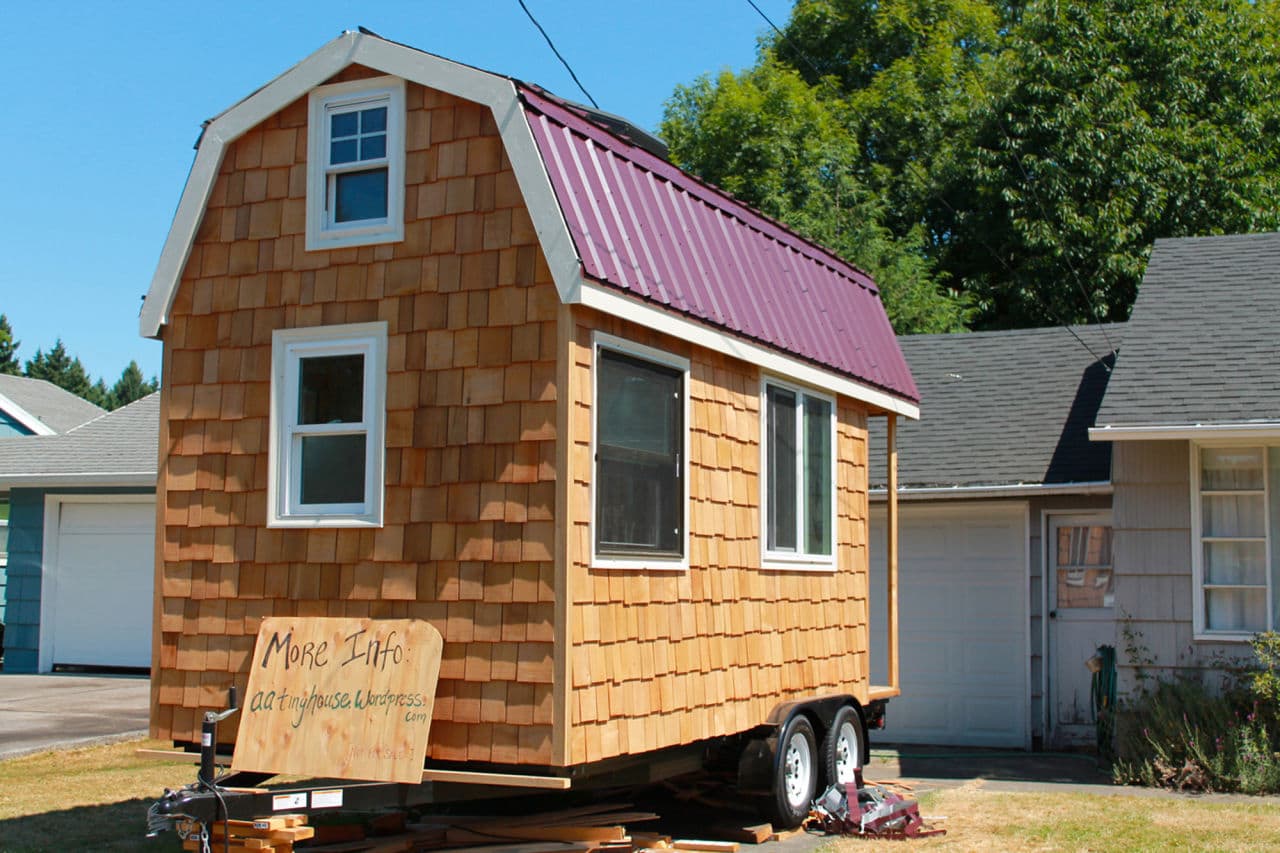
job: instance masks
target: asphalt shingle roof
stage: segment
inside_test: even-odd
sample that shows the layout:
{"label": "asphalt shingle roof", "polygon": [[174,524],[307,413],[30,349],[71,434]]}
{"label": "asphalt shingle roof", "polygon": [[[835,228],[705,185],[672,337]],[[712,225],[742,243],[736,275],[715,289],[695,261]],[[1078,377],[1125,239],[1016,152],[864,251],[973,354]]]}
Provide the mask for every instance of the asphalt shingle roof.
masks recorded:
{"label": "asphalt shingle roof", "polygon": [[43,478],[65,482],[79,475],[90,479],[117,476],[137,477],[149,475],[153,481],[157,471],[159,420],[159,391],[114,411],[105,414],[61,435],[0,438],[0,483],[15,481],[34,484]]}
{"label": "asphalt shingle roof", "polygon": [[[899,337],[899,342],[921,393],[921,421],[898,420],[899,487],[994,486],[1099,482],[1110,479],[1110,443],[1089,442],[1087,434],[1106,386],[1113,350],[1129,332],[1123,325],[1071,327],[1084,344],[1063,327],[1021,330]],[[884,430],[874,429],[870,447],[871,485],[883,487],[886,477]]]}
{"label": "asphalt shingle roof", "polygon": [[103,409],[45,380],[0,374],[0,394],[37,418],[56,433],[63,433],[105,413]]}
{"label": "asphalt shingle roof", "polygon": [[1157,240],[1129,322],[1125,330],[1125,344],[1096,420],[1099,427],[1245,424],[1280,421],[1280,268],[1280,233]]}

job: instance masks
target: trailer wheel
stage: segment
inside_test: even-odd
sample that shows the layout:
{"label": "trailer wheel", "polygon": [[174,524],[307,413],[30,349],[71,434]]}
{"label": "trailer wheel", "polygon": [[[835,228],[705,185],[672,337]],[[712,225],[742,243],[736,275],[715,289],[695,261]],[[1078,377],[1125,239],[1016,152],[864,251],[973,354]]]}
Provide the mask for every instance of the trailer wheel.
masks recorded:
{"label": "trailer wheel", "polygon": [[797,714],[786,723],[778,740],[774,766],[773,797],[773,815],[775,824],[784,828],[791,828],[799,825],[807,816],[816,792],[818,777],[816,740],[812,726],[805,716]]}
{"label": "trailer wheel", "polygon": [[847,705],[840,708],[828,730],[822,749],[825,766],[827,784],[832,785],[841,785],[855,782],[855,771],[860,768],[863,755],[864,734],[860,716],[854,707]]}

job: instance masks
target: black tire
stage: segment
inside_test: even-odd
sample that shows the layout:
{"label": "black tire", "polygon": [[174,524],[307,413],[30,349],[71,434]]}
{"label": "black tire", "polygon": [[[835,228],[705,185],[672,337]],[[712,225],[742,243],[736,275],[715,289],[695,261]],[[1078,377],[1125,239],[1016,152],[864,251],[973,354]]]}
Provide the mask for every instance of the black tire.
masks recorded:
{"label": "black tire", "polygon": [[774,826],[787,829],[800,825],[807,816],[816,793],[819,773],[819,759],[814,731],[808,719],[801,714],[796,714],[785,724],[778,738],[774,763],[771,810]]}
{"label": "black tire", "polygon": [[838,711],[826,735],[822,748],[826,785],[836,785],[855,781],[855,770],[862,767],[865,743],[865,732],[860,714],[854,706],[846,705]]}

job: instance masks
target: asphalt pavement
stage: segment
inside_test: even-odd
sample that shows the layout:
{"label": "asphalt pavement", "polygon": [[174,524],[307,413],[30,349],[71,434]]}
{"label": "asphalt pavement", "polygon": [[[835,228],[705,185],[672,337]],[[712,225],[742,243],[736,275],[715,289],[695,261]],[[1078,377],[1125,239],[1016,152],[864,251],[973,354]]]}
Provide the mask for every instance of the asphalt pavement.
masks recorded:
{"label": "asphalt pavement", "polygon": [[0,760],[49,749],[89,745],[145,735],[148,727],[149,705],[149,679],[142,677],[57,674],[25,675],[0,673]]}

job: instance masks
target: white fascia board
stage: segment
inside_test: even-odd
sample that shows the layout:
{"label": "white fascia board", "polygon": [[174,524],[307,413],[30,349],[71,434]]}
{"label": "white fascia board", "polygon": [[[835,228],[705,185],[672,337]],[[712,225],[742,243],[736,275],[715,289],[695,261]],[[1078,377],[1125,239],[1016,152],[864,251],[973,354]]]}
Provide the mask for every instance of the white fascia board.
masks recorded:
{"label": "white fascia board", "polygon": [[0,410],[34,433],[39,436],[46,436],[57,435],[56,431],[51,428],[38,418],[19,405],[7,396],[0,394]]}
{"label": "white fascia board", "polygon": [[[898,488],[899,500],[934,500],[1032,497],[1058,495],[1112,495],[1113,489],[1111,481],[1090,481],[1065,484],[1018,484],[987,486],[917,487]],[[869,495],[872,500],[883,501],[887,496],[887,489],[881,487],[869,489]]]}
{"label": "white fascia board", "polygon": [[0,475],[0,487],[15,488],[77,487],[154,487],[157,482],[157,476],[155,471],[135,472],[69,473],[41,473]]}
{"label": "white fascia board", "polygon": [[562,299],[573,301],[582,268],[511,80],[362,33],[345,33],[216,118],[205,129],[141,313],[139,330],[143,337],[156,337],[166,320],[227,146],[246,132],[354,62],[491,108],[530,213]]}
{"label": "white fascia board", "polygon": [[1261,423],[1141,425],[1116,427],[1106,426],[1089,428],[1088,434],[1091,441],[1160,440],[1202,440],[1218,438],[1229,439],[1264,439],[1280,437],[1280,422],[1261,422]]}
{"label": "white fascia board", "polygon": [[678,338],[713,351],[756,365],[779,376],[861,401],[884,410],[913,419],[919,419],[919,407],[883,391],[733,335],[725,333],[619,293],[611,288],[585,280],[580,289],[579,304]]}

